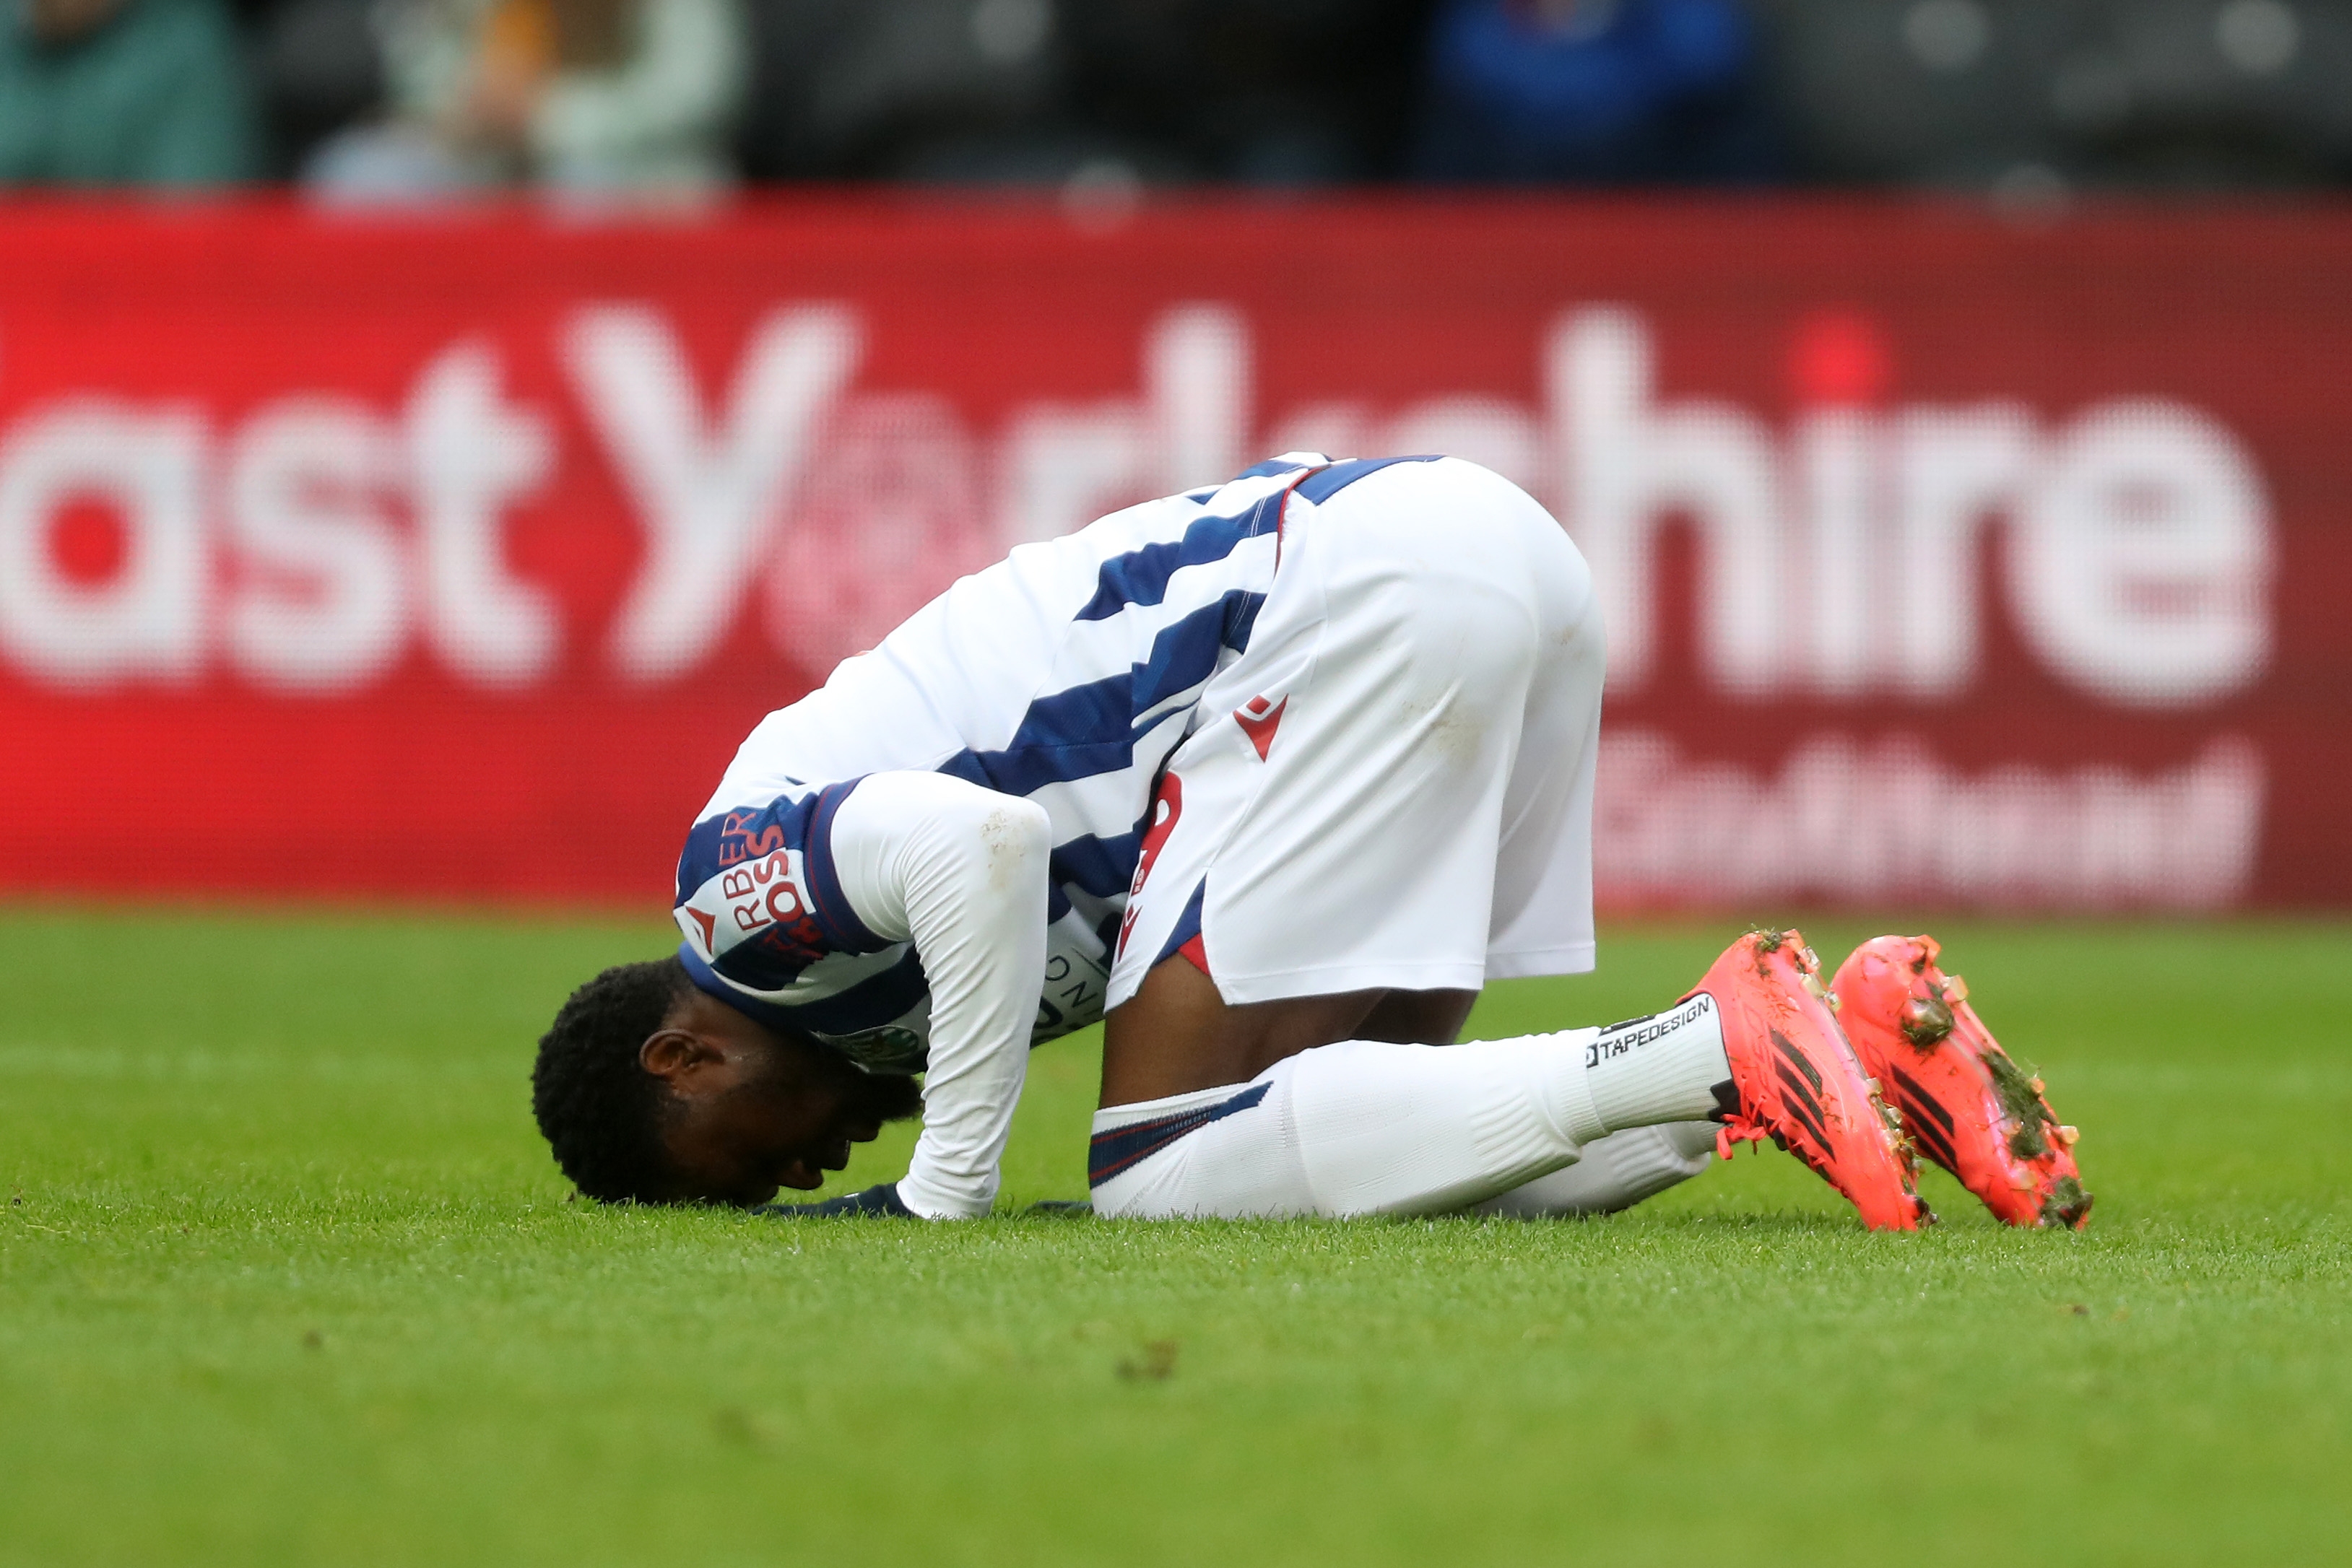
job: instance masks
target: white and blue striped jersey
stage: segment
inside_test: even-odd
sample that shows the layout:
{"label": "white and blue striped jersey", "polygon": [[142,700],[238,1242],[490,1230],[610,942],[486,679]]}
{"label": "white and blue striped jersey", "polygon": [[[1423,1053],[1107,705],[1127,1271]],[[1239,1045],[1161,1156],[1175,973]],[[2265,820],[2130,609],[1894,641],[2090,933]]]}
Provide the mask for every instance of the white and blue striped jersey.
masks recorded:
{"label": "white and blue striped jersey", "polygon": [[1035,803],[1051,821],[1046,964],[1032,1042],[1080,1028],[1100,1017],[1108,969],[1162,763],[1193,727],[1195,701],[1213,675],[1244,651],[1276,571],[1283,508],[1292,493],[1311,505],[1394,459],[1343,462],[1291,453],[1226,484],[1129,507],[1058,540],[1018,547],[1007,559],[957,582],[867,653],[845,661],[823,687],[764,719],[745,741],[690,833],[677,869],[676,917],[684,937],[679,955],[698,986],[755,1017],[841,1050],[872,1071],[923,1071],[931,1033],[929,985],[916,945],[878,936],[858,917],[834,851],[834,821],[862,779],[882,772],[934,771]]}
{"label": "white and blue striped jersey", "polygon": [[937,771],[1042,805],[1051,824],[1045,972],[1033,1042],[1095,1022],[1160,768],[1192,727],[1200,690],[1244,649],[1276,572],[1284,502],[1317,503],[1399,457],[1334,463],[1313,454],[1286,454],[1225,484],[1136,506],[961,580],[870,651],[843,663],[824,685],[753,727],[690,833],[677,869],[679,955],[700,987],[755,1017],[834,1046],[877,1072],[920,1072],[930,1040],[929,991],[919,951],[868,932],[845,892],[833,852],[833,817],[870,772]]}
{"label": "white and blue striped jersey", "polygon": [[689,833],[676,881],[681,959],[697,986],[757,1019],[840,1051],[871,1071],[924,1072],[924,1128],[898,1195],[910,1209],[931,1218],[987,1212],[1031,1045],[1099,1019],[1163,764],[1202,720],[1197,706],[1213,678],[1245,653],[1276,578],[1286,507],[1321,502],[1398,459],[1342,462],[1291,453],[1233,481],[1125,510],[962,580],[803,699],[766,717],[746,740]]}

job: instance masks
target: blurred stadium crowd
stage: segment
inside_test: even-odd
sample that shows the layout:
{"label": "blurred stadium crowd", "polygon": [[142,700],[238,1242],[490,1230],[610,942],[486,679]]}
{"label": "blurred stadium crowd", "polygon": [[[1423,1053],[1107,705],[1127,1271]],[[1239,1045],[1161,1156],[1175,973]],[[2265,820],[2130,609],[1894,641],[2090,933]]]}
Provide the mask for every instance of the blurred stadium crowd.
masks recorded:
{"label": "blurred stadium crowd", "polygon": [[1203,181],[1290,188],[1379,182],[1715,185],[1873,183],[1969,189],[2034,203],[2078,189],[2278,189],[2343,183],[2352,173],[2352,0],[14,0],[0,16],[0,185],[183,187],[289,181],[331,202],[424,202],[522,184],[583,198],[692,202],[748,182],[862,179],[1108,191]]}

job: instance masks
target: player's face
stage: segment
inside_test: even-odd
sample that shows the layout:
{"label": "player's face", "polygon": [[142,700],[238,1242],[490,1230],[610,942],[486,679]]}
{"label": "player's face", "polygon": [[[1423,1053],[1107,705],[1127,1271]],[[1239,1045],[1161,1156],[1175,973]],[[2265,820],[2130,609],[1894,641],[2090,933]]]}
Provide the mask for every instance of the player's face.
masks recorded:
{"label": "player's face", "polygon": [[712,1002],[678,1021],[691,1042],[669,1052],[687,1056],[682,1062],[655,1056],[665,1036],[648,1041],[647,1067],[668,1080],[673,1103],[664,1137],[679,1180],[678,1197],[747,1207],[769,1202],[783,1186],[805,1190],[823,1186],[825,1173],[845,1167],[854,1144],[873,1140],[883,1124],[918,1113],[920,1094],[910,1079],[868,1075],[833,1053],[781,1037],[734,1010]]}

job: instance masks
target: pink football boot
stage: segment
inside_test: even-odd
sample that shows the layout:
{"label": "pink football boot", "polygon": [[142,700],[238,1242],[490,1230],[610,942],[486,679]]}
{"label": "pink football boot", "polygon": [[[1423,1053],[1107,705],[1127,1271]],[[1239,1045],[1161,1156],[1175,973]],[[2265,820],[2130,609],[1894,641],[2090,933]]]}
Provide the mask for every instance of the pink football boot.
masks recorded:
{"label": "pink football boot", "polygon": [[2011,1226],[2082,1228],[2092,1207],[2073,1153],[2077,1130],[2059,1124],[2044,1100],[2042,1082],[2020,1069],[2000,1047],[1969,1003],[1965,983],[1937,967],[1939,946],[1931,936],[1883,936],[1858,946],[1838,971],[1832,987],[1844,1029],[1865,1067],[1896,1105],[1915,1144]]}
{"label": "pink football boot", "polygon": [[1709,993],[1718,1004],[1738,1101],[1718,1137],[1718,1151],[1727,1159],[1738,1142],[1769,1139],[1802,1161],[1854,1204],[1867,1228],[1914,1231],[1935,1218],[1917,1196],[1911,1148],[1842,1031],[1820,980],[1818,961],[1798,931],[1748,933],[1722,955],[1694,990]]}

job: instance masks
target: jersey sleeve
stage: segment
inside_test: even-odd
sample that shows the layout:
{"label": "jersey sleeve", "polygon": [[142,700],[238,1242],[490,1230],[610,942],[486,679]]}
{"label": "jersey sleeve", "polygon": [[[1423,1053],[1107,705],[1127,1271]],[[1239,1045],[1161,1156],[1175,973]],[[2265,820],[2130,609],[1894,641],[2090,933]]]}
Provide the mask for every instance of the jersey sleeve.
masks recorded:
{"label": "jersey sleeve", "polygon": [[919,956],[932,998],[923,1125],[899,1197],[915,1212],[933,1218],[983,1215],[995,1198],[1002,1155],[1024,1080],[1045,965],[1049,821],[1043,807],[934,772],[890,772],[866,776],[842,802],[828,824],[830,869],[860,928],[883,941],[910,941]]}
{"label": "jersey sleeve", "polygon": [[695,825],[679,861],[674,916],[685,940],[679,955],[699,984],[728,999],[753,1005],[777,997],[812,964],[831,954],[865,954],[886,948],[891,941],[865,927],[842,888],[831,847],[835,818],[863,780],[852,780],[818,789],[799,788],[761,802],[713,812]]}

